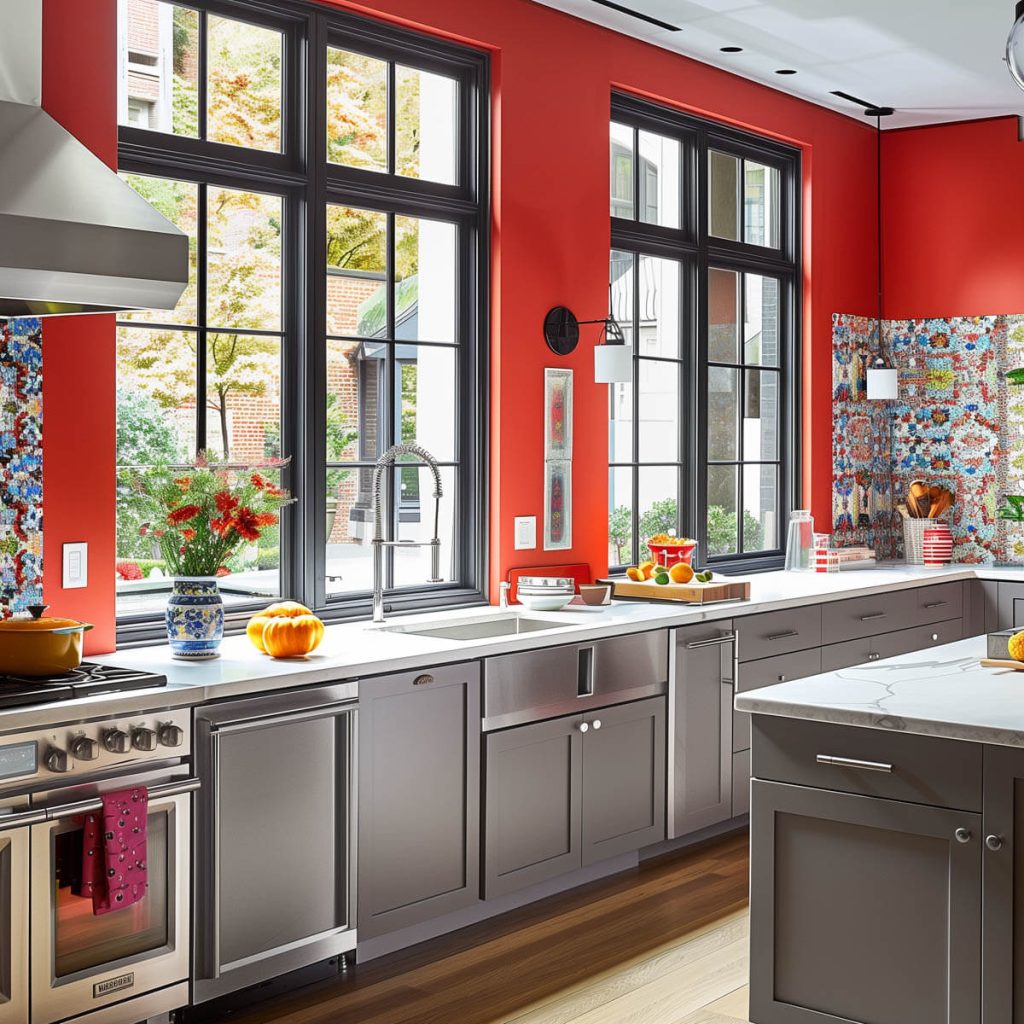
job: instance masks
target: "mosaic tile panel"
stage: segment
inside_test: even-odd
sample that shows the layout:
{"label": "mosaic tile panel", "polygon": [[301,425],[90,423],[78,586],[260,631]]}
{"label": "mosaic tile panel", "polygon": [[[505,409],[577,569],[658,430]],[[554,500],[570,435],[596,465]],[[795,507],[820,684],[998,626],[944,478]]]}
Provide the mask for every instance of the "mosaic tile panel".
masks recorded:
{"label": "mosaic tile panel", "polygon": [[1003,375],[1008,369],[1024,365],[1024,317],[992,316],[890,321],[883,322],[884,339],[900,374],[899,400],[889,404],[866,401],[866,361],[874,346],[876,326],[873,319],[836,314],[833,318],[834,530],[838,544],[873,543],[883,556],[902,557],[902,526],[894,508],[904,501],[911,482],[918,479],[947,486],[958,495],[950,523],[954,537],[954,560],[963,563],[1024,562],[1024,529],[997,519],[996,510],[1006,492],[1024,493],[1024,391],[1007,386]]}
{"label": "mosaic tile panel", "polygon": [[3,495],[0,510],[0,618],[24,610],[28,605],[42,603],[42,374],[41,321],[37,318],[23,318],[0,323],[0,491]]}

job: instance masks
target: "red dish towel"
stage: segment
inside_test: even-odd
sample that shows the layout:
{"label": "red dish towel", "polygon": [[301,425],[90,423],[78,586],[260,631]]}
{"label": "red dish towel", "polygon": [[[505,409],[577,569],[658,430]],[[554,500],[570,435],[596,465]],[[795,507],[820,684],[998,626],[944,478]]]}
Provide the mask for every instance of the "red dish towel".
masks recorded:
{"label": "red dish towel", "polygon": [[144,898],[147,888],[147,819],[148,793],[145,787],[136,787],[132,789],[103,794],[103,811],[87,814],[84,820],[83,856],[81,896],[92,897],[94,915],[101,915],[133,905]]}

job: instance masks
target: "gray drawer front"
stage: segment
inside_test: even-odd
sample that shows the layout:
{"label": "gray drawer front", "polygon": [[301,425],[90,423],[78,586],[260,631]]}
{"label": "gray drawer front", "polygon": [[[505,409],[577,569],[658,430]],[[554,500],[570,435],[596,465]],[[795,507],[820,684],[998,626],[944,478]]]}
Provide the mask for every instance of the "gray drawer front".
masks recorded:
{"label": "gray drawer front", "polygon": [[542,649],[489,658],[484,660],[483,728],[488,731],[580,712],[666,693],[668,680],[668,631],[659,630],[600,640],[594,643]]}
{"label": "gray drawer front", "polygon": [[[755,717],[752,739],[752,765],[754,778],[971,811],[982,810],[982,748],[980,744],[871,729],[761,715]],[[875,766],[876,770],[860,767],[818,763],[819,756],[846,759]],[[891,773],[877,769],[890,765]]]}
{"label": "gray drawer front", "polygon": [[889,592],[830,603],[824,607],[822,626],[823,643],[830,644],[866,637],[911,627],[919,622],[916,591],[907,590],[900,592]]}
{"label": "gray drawer front", "polygon": [[745,617],[736,620],[736,628],[739,635],[739,660],[743,662],[752,661],[787,653],[818,647],[822,641],[822,612],[820,606],[814,605]]}
{"label": "gray drawer front", "polygon": [[[822,672],[821,651],[816,649],[744,663],[738,673],[737,692],[742,692],[782,682],[805,678]],[[750,745],[750,716],[746,713],[733,710],[733,751],[738,752],[748,749]]]}
{"label": "gray drawer front", "polygon": [[961,618],[963,613],[963,582],[957,581],[920,588],[916,592],[917,624],[928,624]]}
{"label": "gray drawer front", "polygon": [[963,638],[963,628],[962,619],[958,618],[950,621],[931,624],[822,647],[822,672],[831,672],[949,643]]}

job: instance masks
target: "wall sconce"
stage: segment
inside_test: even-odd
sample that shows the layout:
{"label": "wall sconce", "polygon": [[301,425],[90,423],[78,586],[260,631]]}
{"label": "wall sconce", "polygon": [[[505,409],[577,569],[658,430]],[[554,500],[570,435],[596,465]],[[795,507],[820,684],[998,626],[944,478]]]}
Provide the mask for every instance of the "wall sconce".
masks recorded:
{"label": "wall sconce", "polygon": [[630,383],[633,378],[633,366],[632,349],[627,345],[621,328],[613,317],[579,321],[568,307],[560,306],[549,310],[544,322],[544,337],[550,349],[558,355],[567,356],[578,346],[581,325],[603,324],[602,340],[594,350],[596,383]]}
{"label": "wall sconce", "polygon": [[888,366],[882,356],[878,355],[874,359],[866,372],[867,382],[867,399],[874,401],[890,401],[898,399],[898,371]]}

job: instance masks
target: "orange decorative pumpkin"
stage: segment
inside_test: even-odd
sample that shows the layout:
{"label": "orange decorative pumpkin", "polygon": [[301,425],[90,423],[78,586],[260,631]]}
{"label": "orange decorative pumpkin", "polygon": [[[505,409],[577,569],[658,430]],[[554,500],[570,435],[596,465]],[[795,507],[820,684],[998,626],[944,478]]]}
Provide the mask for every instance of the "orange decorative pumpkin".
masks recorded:
{"label": "orange decorative pumpkin", "polygon": [[312,614],[311,610],[298,602],[287,601],[274,603],[252,617],[247,625],[246,632],[251,643],[262,653],[267,653],[263,639],[263,632],[266,625],[271,619],[280,617],[293,618]]}
{"label": "orange decorative pumpkin", "polygon": [[274,658],[290,658],[301,657],[315,650],[324,637],[324,623],[316,616],[310,613],[296,616],[281,616],[269,618],[264,626],[262,638],[263,646],[267,654]]}

